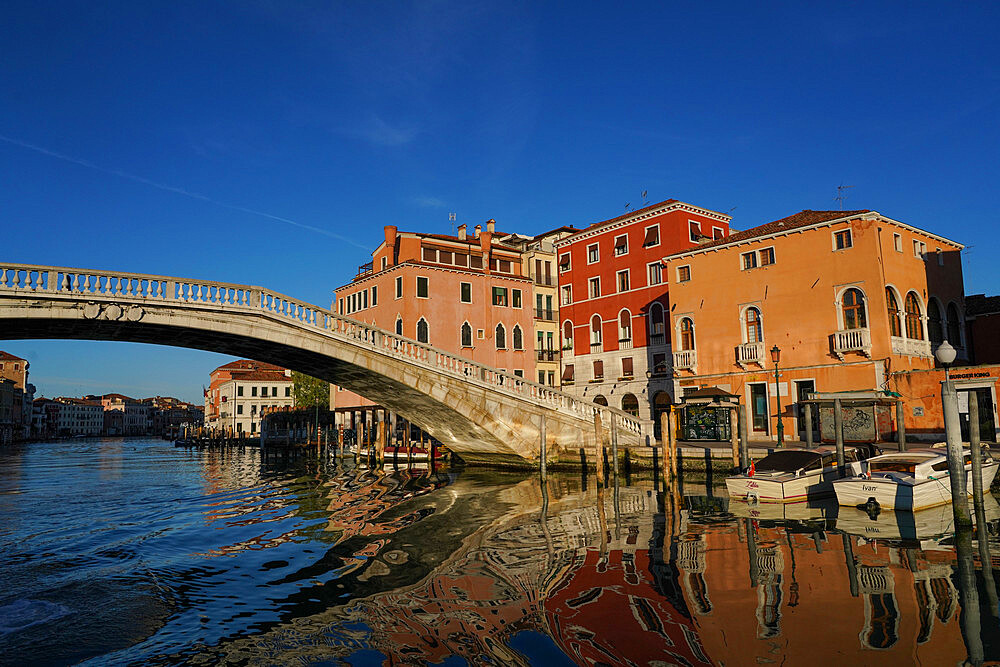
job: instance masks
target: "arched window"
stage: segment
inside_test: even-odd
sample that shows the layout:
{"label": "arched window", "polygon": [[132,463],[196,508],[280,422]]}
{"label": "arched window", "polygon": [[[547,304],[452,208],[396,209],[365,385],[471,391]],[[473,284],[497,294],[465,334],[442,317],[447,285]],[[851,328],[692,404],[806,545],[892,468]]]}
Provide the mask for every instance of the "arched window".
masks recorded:
{"label": "arched window", "polygon": [[652,417],[654,421],[654,435],[657,439],[661,439],[661,414],[669,411],[672,400],[669,394],[663,390],[655,394],[652,404]]}
{"label": "arched window", "polygon": [[650,344],[657,345],[662,345],[666,343],[665,336],[665,328],[664,311],[662,306],[659,302],[655,302],[650,305],[648,313]]}
{"label": "arched window", "polygon": [[746,308],[745,315],[745,330],[747,343],[757,343],[763,341],[761,315],[759,310],[755,307]]}
{"label": "arched window", "polygon": [[949,342],[956,347],[962,347],[961,332],[961,323],[958,310],[954,303],[949,303],[947,310],[947,334]]}
{"label": "arched window", "polygon": [[599,315],[595,314],[591,319],[590,336],[590,341],[592,346],[600,346],[602,343],[602,324]]}
{"label": "arched window", "polygon": [[941,311],[936,299],[932,298],[928,300],[927,311],[928,338],[932,344],[937,345],[943,341],[944,337],[944,330]]}
{"label": "arched window", "polygon": [[600,405],[604,406],[608,406],[607,398],[602,395],[596,395],[593,400],[594,403]]}
{"label": "arched window", "polygon": [[638,400],[635,395],[629,393],[622,396],[622,410],[627,413],[635,417],[639,417],[639,405]]}
{"label": "arched window", "polygon": [[397,335],[403,335],[403,322],[401,318],[397,318],[395,325],[395,331]]}
{"label": "arched window", "polygon": [[562,331],[563,344],[562,349],[567,350],[572,349],[573,345],[573,324],[569,319],[563,322]]}
{"label": "arched window", "polygon": [[523,350],[523,336],[522,331],[519,325],[515,325],[515,326],[512,332],[512,341],[514,350]]}
{"label": "arched window", "polygon": [[901,332],[899,304],[894,291],[891,287],[886,287],[886,294],[887,312],[889,320],[891,336],[901,337]]}
{"label": "arched window", "polygon": [[422,316],[417,323],[416,332],[417,330],[417,341],[423,343],[429,343],[429,329],[427,321]]}
{"label": "arched window", "polygon": [[619,343],[632,342],[632,320],[630,311],[624,308],[619,314]]}
{"label": "arched window", "polygon": [[865,298],[863,294],[859,289],[851,288],[844,292],[842,299],[842,310],[845,329],[851,329],[866,328],[867,324],[865,306]]}
{"label": "arched window", "polygon": [[472,347],[472,329],[469,323],[465,321],[461,328],[461,343],[462,347]]}
{"label": "arched window", "polygon": [[497,350],[506,348],[506,332],[504,327],[502,323],[497,325],[495,332],[495,341]]}
{"label": "arched window", "polygon": [[921,318],[921,310],[918,298],[914,292],[909,292],[906,297],[904,302],[906,331],[907,338],[917,340],[923,340],[923,328]]}
{"label": "arched window", "polygon": [[689,318],[685,317],[681,319],[679,329],[680,327],[680,350],[695,350],[694,326],[693,321]]}

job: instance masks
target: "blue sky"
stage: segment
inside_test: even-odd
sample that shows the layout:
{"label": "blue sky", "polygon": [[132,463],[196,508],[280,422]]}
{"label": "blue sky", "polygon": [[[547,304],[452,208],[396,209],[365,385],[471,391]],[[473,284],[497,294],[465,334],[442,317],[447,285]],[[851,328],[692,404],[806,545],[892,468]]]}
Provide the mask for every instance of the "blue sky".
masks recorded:
{"label": "blue sky", "polygon": [[[836,185],[851,185],[845,208],[867,208],[965,243],[966,292],[1000,292],[992,265],[998,253],[1000,126],[1000,3],[698,3],[697,8],[651,4],[404,2],[10,2],[0,8],[0,261],[121,270],[259,284],[328,307],[333,288],[347,282],[382,237],[382,225],[448,233],[450,211],[471,226],[494,217],[501,229],[529,233],[606,219],[642,204],[641,191],[653,202],[672,197],[734,215],[733,228],[749,228],[804,209],[836,208]],[[97,342],[0,341],[0,348],[30,359],[34,384],[47,396],[115,391],[136,395],[168,394],[198,401],[209,371],[230,357],[178,348]]]}

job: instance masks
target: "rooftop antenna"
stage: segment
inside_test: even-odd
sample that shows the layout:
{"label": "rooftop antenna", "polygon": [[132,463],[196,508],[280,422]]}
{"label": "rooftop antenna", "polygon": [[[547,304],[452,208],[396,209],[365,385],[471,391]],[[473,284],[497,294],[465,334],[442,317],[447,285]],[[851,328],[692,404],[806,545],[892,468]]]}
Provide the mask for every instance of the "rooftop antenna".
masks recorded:
{"label": "rooftop antenna", "polygon": [[457,219],[457,217],[456,213],[452,212],[450,213],[449,214],[449,220],[452,224],[451,225],[451,232],[454,236],[455,230],[455,223]]}
{"label": "rooftop antenna", "polygon": [[631,204],[630,202],[626,202],[625,205],[625,210],[627,211],[631,211],[632,209]]}
{"label": "rooftop antenna", "polygon": [[844,211],[843,203],[847,196],[845,191],[856,186],[851,185],[849,186],[841,184],[837,188],[838,194],[834,199],[839,202],[839,210]]}
{"label": "rooftop antenna", "polygon": [[643,201],[643,205],[644,207],[648,205],[647,192],[649,191],[645,190],[642,190],[641,195]]}

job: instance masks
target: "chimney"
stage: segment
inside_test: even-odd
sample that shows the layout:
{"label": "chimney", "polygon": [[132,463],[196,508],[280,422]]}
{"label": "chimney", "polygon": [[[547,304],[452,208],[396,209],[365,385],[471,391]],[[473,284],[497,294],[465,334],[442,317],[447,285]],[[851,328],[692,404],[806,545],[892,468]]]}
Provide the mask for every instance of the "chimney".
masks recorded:
{"label": "chimney", "polygon": [[486,222],[487,231],[491,233],[495,232],[495,220],[491,219]]}
{"label": "chimney", "polygon": [[459,225],[457,229],[458,239],[463,241],[466,240],[466,226],[463,222],[463,224]]}
{"label": "chimney", "polygon": [[474,229],[474,238],[479,239],[481,234],[482,228],[482,226],[477,224]]}
{"label": "chimney", "polygon": [[387,266],[394,266],[396,254],[395,250],[397,235],[397,227],[392,225],[386,225],[384,228],[385,248],[388,256]]}

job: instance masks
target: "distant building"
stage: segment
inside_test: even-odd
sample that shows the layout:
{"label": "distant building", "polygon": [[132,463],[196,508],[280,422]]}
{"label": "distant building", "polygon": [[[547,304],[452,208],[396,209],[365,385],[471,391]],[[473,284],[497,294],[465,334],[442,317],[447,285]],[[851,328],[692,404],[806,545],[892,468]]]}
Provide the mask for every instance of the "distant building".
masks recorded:
{"label": "distant building", "polygon": [[7,378],[0,378],[0,446],[8,445],[13,443],[15,430],[19,423],[15,422],[13,408],[15,399],[14,390],[14,382]]}
{"label": "distant building", "polygon": [[985,364],[1000,363],[1000,296],[987,296],[983,293],[965,296],[965,313],[971,361],[977,364]]}
{"label": "distant building", "polygon": [[263,412],[290,408],[294,405],[291,371],[275,365],[251,360],[238,360],[219,367],[210,373],[210,384],[205,393],[205,404],[204,423],[206,427],[218,429],[228,433],[245,433],[254,435],[259,433]]}
{"label": "distant building", "polygon": [[104,429],[104,408],[99,401],[79,398],[58,397],[54,400],[62,405],[56,416],[55,431],[58,436],[98,436],[102,434]]}
{"label": "distant building", "polygon": [[120,430],[118,426],[119,421],[116,417],[111,420],[110,425],[111,430],[104,433],[108,435],[137,436],[154,434],[153,421],[153,415],[154,409],[138,400],[118,393],[111,393],[102,395],[89,395],[84,397],[85,400],[98,402],[105,411],[121,411]]}
{"label": "distant building", "polygon": [[27,439],[31,433],[32,406],[35,390],[34,385],[28,383],[29,361],[0,350],[0,379],[7,379],[12,381],[14,394],[11,407],[12,437],[15,440]]}

